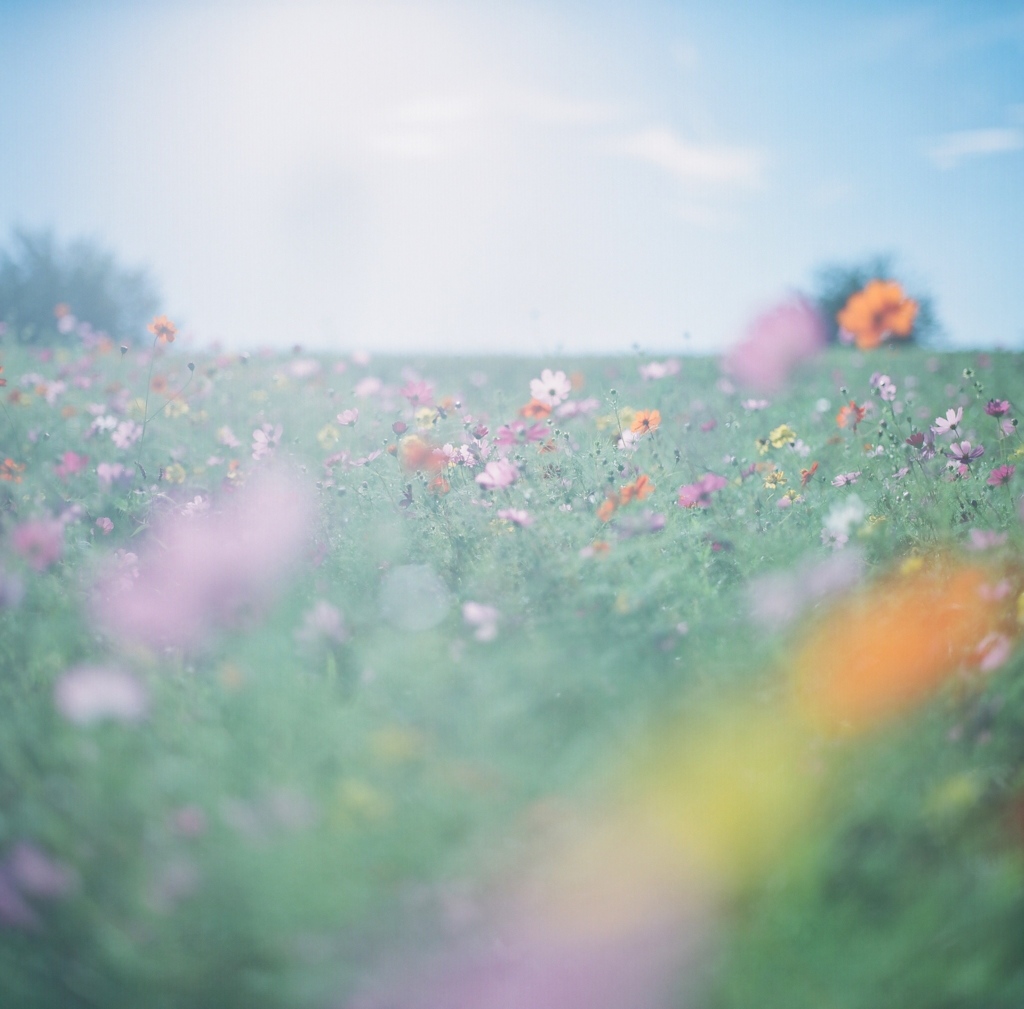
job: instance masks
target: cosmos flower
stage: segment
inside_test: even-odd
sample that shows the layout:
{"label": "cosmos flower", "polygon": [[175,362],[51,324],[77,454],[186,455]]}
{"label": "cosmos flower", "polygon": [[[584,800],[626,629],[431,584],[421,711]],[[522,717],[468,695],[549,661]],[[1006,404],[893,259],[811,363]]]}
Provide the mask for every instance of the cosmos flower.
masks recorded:
{"label": "cosmos flower", "polygon": [[475,481],[486,490],[495,490],[507,488],[513,484],[519,477],[519,472],[516,466],[504,459],[499,459],[487,463],[483,472],[476,476]]}
{"label": "cosmos flower", "polygon": [[837,315],[837,321],[842,331],[851,334],[858,348],[863,350],[876,348],[886,339],[893,336],[903,338],[910,336],[918,311],[918,303],[906,296],[901,286],[896,281],[871,280],[862,290],[851,295],[843,309]]}
{"label": "cosmos flower", "polygon": [[530,386],[531,396],[536,400],[552,408],[557,406],[569,397],[572,390],[572,383],[563,371],[554,372],[550,369],[543,369],[539,378],[531,380]]}
{"label": "cosmos flower", "polygon": [[987,484],[994,487],[1002,486],[1008,483],[1015,473],[1015,466],[1011,464],[1005,464],[992,469],[987,480]]}
{"label": "cosmos flower", "polygon": [[695,483],[680,487],[678,493],[678,503],[681,507],[692,508],[696,507],[705,508],[711,507],[711,495],[727,486],[728,482],[726,478],[712,473],[708,473]]}
{"label": "cosmos flower", "polygon": [[933,433],[941,435],[956,432],[963,417],[963,408],[958,406],[955,410],[951,408],[947,411],[945,417],[937,417],[932,428]]}
{"label": "cosmos flower", "polygon": [[160,342],[167,343],[175,342],[174,341],[177,330],[176,326],[164,315],[159,315],[153,319],[147,328]]}

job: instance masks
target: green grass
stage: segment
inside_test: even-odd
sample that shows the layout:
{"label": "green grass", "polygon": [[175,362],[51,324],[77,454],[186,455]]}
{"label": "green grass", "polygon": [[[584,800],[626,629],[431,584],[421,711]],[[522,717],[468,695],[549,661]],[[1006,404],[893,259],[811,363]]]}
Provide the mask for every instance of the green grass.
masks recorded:
{"label": "green grass", "polygon": [[[58,352],[47,360],[12,345],[0,348],[4,379],[0,437],[13,479],[0,482],[0,573],[21,585],[22,599],[0,610],[0,864],[24,841],[74,871],[76,885],[59,898],[28,896],[36,927],[0,926],[0,1003],[30,1007],[308,1007],[342,1005],[378,952],[428,924],[445,894],[517,863],[535,817],[595,793],[668,718],[750,697],[770,712],[801,625],[763,625],[751,619],[750,584],[761,576],[832,556],[820,533],[832,507],[856,493],[867,513],[844,549],[863,551],[868,580],[915,554],[965,547],[972,528],[1009,534],[993,556],[1016,565],[1023,545],[1016,475],[1005,488],[985,484],[990,468],[1018,458],[1020,436],[1001,437],[982,407],[990,397],[1024,405],[1024,356],[948,354],[901,348],[860,355],[836,348],[760,412],[719,386],[716,361],[684,358],[679,375],[642,383],[635,359],[376,359],[364,366],[318,356],[319,372],[296,376],[291,365],[315,356],[196,357],[194,378],[179,353],[158,357],[154,370],[189,408],[150,417],[143,444],[119,450],[104,432],[87,438],[94,403],[120,422],[144,394],[150,364],[144,353]],[[817,817],[772,864],[727,899],[699,1003],[715,1009],[875,1009],[878,1005],[1003,1008],[1024,1006],[1024,668],[1016,653],[1004,667],[962,689],[948,688],[907,720],[852,744],[834,768]],[[314,528],[298,569],[266,608],[242,612],[199,648],[146,648],[117,642],[96,621],[98,573],[118,549],[144,554],[156,528],[199,494],[218,509],[270,464],[251,459],[251,433],[263,423],[283,426],[275,456],[317,499]],[[510,489],[486,492],[473,480],[482,466],[446,469],[447,493],[432,493],[433,474],[402,471],[396,421],[416,430],[415,412],[399,394],[354,399],[353,386],[369,374],[400,388],[406,367],[421,373],[448,406],[422,434],[440,446],[513,421],[543,366],[580,374],[598,413],[546,423],[547,452],[532,442],[509,451],[521,475]],[[70,725],[54,708],[53,688],[71,666],[116,663],[146,684],[151,710],[143,724]],[[434,627],[406,632],[383,620],[378,599],[389,570],[427,564],[446,586],[451,605]],[[921,466],[904,439],[962,403],[964,435],[987,450],[968,479],[948,479],[942,456]],[[34,571],[13,546],[19,525],[70,509],[59,561]],[[295,634],[318,599],[343,614],[347,638],[303,647]],[[662,425],[630,454],[615,446],[623,407],[660,410]],[[677,490],[711,471],[730,479],[707,509],[678,507]],[[602,523],[597,507],[642,473],[657,489]],[[478,641],[459,611],[470,600],[499,610],[497,637]],[[760,454],[756,443],[785,422],[810,449],[805,458],[786,446]],[[891,375],[904,411],[895,416],[868,385],[874,370]],[[836,426],[835,413],[849,398],[875,407],[856,432]],[[136,471],[131,487],[102,487],[95,471],[103,461]],[[372,462],[327,473],[323,460],[342,449]],[[66,451],[90,457],[81,472],[60,479],[54,468]],[[748,467],[773,460],[787,481],[773,490]],[[521,529],[495,516],[502,507],[527,509],[534,524]],[[195,837],[174,826],[182,808],[201,817]],[[646,509],[665,517],[661,531],[643,531]],[[338,426],[334,415],[357,405],[355,427]],[[854,487],[831,486],[838,473],[861,471]],[[242,444],[229,449],[217,437],[227,425]],[[815,460],[820,468],[804,489],[799,474]],[[790,489],[801,497],[786,509],[777,502]],[[67,384],[47,402],[45,382]],[[151,393],[151,416],[168,394]]]}

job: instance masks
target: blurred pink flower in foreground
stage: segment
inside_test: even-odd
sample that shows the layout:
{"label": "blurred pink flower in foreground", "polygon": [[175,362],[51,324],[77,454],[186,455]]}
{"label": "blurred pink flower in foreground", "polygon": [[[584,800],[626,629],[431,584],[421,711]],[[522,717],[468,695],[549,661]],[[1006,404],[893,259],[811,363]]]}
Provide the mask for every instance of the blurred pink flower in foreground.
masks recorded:
{"label": "blurred pink flower in foreground", "polygon": [[821,316],[811,303],[800,297],[794,297],[761,314],[749,326],[742,340],[731,349],[724,359],[723,371],[747,386],[760,392],[775,392],[783,386],[790,373],[799,362],[818,353],[825,346],[825,327]]}
{"label": "blurred pink flower in foreground", "polygon": [[310,497],[281,474],[266,474],[223,502],[219,509],[186,518],[172,513],[157,522],[147,542],[139,550],[137,577],[129,582],[112,565],[99,582],[94,612],[104,630],[117,637],[158,647],[164,645],[193,646],[202,643],[214,626],[232,621],[244,608],[265,604],[284,575],[301,554],[312,516]]}
{"label": "blurred pink flower in foreground", "polygon": [[148,706],[147,694],[141,682],[131,674],[114,667],[84,665],[75,667],[65,672],[57,682],[54,691],[55,706],[61,715],[74,724],[86,726],[107,719],[129,723],[139,721],[145,716]]}
{"label": "blurred pink flower in foreground", "polygon": [[11,535],[11,543],[15,552],[24,558],[31,567],[39,572],[46,570],[62,556],[64,543],[64,524],[56,519],[36,519],[27,521],[14,528]]}

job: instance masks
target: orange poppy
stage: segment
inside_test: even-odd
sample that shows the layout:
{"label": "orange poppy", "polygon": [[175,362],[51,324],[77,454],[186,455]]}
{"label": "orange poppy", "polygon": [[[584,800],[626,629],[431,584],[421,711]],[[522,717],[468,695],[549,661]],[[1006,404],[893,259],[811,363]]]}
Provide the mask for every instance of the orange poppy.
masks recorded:
{"label": "orange poppy", "polygon": [[636,415],[631,425],[632,432],[643,435],[653,431],[659,427],[661,420],[661,416],[659,411],[655,409],[650,411],[639,411]]}
{"label": "orange poppy", "polygon": [[879,346],[882,341],[891,336],[904,338],[910,335],[918,312],[918,302],[906,296],[898,282],[875,279],[850,297],[844,307],[837,315],[837,321],[842,329],[853,334],[858,349],[871,349]]}
{"label": "orange poppy", "polygon": [[617,499],[613,497],[607,497],[597,510],[597,517],[603,522],[609,522],[617,506]]}
{"label": "orange poppy", "polygon": [[633,483],[625,485],[620,489],[619,498],[619,503],[623,505],[627,504],[634,500],[643,500],[651,495],[656,488],[651,482],[649,477],[642,473]]}

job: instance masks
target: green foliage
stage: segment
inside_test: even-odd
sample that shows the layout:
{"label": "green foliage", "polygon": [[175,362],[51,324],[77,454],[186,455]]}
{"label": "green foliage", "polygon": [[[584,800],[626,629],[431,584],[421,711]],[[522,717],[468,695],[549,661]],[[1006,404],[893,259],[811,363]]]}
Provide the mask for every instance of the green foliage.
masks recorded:
{"label": "green foliage", "polygon": [[144,339],[144,326],[159,306],[159,299],[151,280],[144,270],[123,268],[113,254],[92,240],[80,239],[62,247],[51,232],[14,229],[7,248],[0,252],[0,318],[20,342],[40,345],[68,342],[75,338],[73,330],[62,332],[54,309],[63,304],[79,323],[87,323],[95,332],[105,332],[118,341],[134,342]]}

